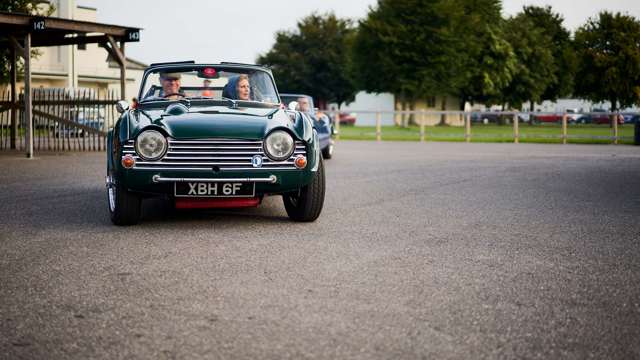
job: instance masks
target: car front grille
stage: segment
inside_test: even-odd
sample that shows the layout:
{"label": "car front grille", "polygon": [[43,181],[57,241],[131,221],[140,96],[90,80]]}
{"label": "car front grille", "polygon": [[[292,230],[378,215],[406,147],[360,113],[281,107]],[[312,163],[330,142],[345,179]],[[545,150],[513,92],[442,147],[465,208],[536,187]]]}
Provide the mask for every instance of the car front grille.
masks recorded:
{"label": "car front grille", "polygon": [[[306,155],[304,143],[300,141],[295,141],[295,151],[289,159],[284,161],[274,161],[268,158],[264,152],[262,140],[249,140],[217,138],[213,139],[198,139],[182,140],[168,139],[168,150],[165,156],[157,161],[150,161],[142,159],[136,154],[133,140],[129,140],[123,147],[123,154],[129,154],[135,157],[135,169],[174,170],[255,170],[264,169],[268,170],[287,169],[296,169],[294,162],[295,157],[299,155]],[[262,156],[262,167],[252,167],[252,158],[256,155]]]}

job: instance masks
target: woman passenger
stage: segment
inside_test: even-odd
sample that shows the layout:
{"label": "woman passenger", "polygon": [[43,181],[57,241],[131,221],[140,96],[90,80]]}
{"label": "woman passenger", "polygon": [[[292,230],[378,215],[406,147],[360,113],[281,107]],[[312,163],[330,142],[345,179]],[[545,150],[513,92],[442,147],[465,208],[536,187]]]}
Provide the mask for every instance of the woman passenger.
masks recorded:
{"label": "woman passenger", "polygon": [[249,78],[246,74],[242,74],[237,76],[231,77],[228,82],[225,86],[223,90],[223,97],[225,97],[237,100],[243,100],[247,101],[250,100],[250,87]]}
{"label": "woman passenger", "polygon": [[239,79],[237,85],[237,89],[238,99],[241,100],[250,100],[250,85],[248,76],[244,74],[243,74],[238,77],[240,78]]}

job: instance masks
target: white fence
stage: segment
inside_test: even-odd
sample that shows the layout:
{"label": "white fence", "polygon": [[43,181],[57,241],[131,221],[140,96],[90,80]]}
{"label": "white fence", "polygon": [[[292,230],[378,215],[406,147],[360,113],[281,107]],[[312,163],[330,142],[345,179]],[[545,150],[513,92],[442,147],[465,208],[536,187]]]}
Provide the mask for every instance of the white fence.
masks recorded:
{"label": "white fence", "polygon": [[[581,113],[583,114],[550,112],[519,112],[509,111],[501,112],[429,111],[425,110],[407,111],[365,111],[350,111],[349,114],[342,113],[342,120],[352,114],[356,114],[356,121],[355,126],[359,127],[358,120],[363,117],[367,119],[366,123],[375,125],[375,140],[380,141],[384,139],[383,126],[382,119],[383,114],[392,115],[395,120],[394,124],[404,124],[405,128],[410,122],[415,127],[419,127],[419,141],[427,140],[427,129],[433,128],[437,125],[444,125],[459,131],[451,131],[450,137],[459,136],[461,128],[463,132],[464,141],[470,142],[475,138],[504,136],[504,130],[495,135],[488,135],[489,131],[484,131],[491,125],[500,125],[503,130],[506,126],[512,129],[509,135],[513,142],[517,143],[524,138],[539,138],[556,139],[565,145],[570,139],[601,140],[607,140],[614,144],[618,144],[620,140],[633,141],[634,124],[630,121],[638,121],[638,114],[628,114],[624,116],[619,113],[603,112]],[[334,121],[337,132],[337,138],[340,139],[340,128],[344,123]],[[339,118],[341,112],[335,111],[329,111],[334,119]],[[536,128],[545,130],[533,132],[529,131]],[[620,132],[624,128],[624,135]]]}

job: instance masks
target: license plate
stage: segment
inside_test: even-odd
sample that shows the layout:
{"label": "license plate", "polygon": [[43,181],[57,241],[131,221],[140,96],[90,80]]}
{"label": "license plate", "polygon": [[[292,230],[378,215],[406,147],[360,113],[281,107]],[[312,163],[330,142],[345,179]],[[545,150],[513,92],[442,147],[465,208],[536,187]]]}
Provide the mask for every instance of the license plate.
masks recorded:
{"label": "license plate", "polygon": [[175,182],[175,196],[178,197],[255,197],[255,183],[214,182]]}

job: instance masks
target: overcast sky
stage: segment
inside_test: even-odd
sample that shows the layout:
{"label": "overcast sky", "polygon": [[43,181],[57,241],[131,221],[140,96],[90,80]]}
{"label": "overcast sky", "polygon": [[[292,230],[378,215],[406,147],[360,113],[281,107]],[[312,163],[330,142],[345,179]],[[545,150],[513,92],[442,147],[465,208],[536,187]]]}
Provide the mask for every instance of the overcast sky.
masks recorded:
{"label": "overcast sky", "polygon": [[[273,44],[277,30],[291,30],[295,28],[297,20],[315,11],[320,13],[332,11],[340,17],[347,17],[356,20],[365,17],[369,7],[375,5],[376,0],[265,0],[224,1],[186,0],[176,1],[154,0],[76,0],[76,4],[97,8],[98,22],[143,28],[140,43],[128,43],[126,50],[127,56],[146,63],[167,61],[192,60],[199,62],[210,62],[231,61],[253,63],[258,55],[267,52]],[[601,10],[618,11],[630,14],[640,19],[640,0],[503,0],[503,11],[505,15],[514,15],[525,5],[550,5],[565,17],[565,26],[574,30]],[[332,44],[317,44],[322,47]]]}

